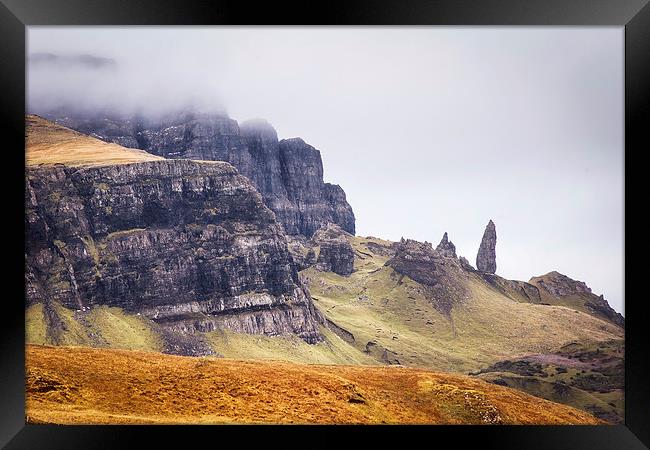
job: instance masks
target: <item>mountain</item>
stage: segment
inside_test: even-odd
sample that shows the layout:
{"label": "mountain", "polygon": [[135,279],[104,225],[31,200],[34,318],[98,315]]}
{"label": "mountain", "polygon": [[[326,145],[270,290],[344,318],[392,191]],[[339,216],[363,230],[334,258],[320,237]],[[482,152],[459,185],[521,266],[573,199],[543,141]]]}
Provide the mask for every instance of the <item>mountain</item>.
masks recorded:
{"label": "mountain", "polygon": [[[142,156],[141,152],[120,149],[120,163],[85,164],[83,160],[65,156],[66,164],[41,164],[39,142],[46,142],[67,134],[66,130],[33,117],[27,121],[27,167],[25,192],[26,262],[27,305],[42,304],[49,335],[55,343],[66,330],[56,308],[63,307],[81,312],[98,305],[113,306],[151,319],[175,337],[167,342],[170,352],[197,354],[213,353],[203,341],[180,342],[196,332],[224,328],[254,334],[272,334],[295,333],[309,343],[323,339],[318,330],[318,319],[308,292],[303,286],[293,265],[282,228],[251,182],[228,163],[154,159],[134,162],[124,156]],[[85,149],[111,147],[84,137],[80,145]],[[70,132],[65,142],[77,142],[78,134]],[[79,158],[75,145],[66,144],[69,151]]]}
{"label": "mountain", "polygon": [[112,113],[89,115],[59,110],[44,115],[49,119],[66,127],[124,147],[140,149],[152,154],[172,159],[186,159],[224,161],[231,163],[241,174],[249,178],[262,195],[265,203],[275,214],[287,233],[291,235],[301,234],[309,237],[322,226],[330,222],[340,225],[345,231],[355,234],[355,218],[344,191],[340,186],[324,182],[322,158],[319,151],[299,138],[278,140],[277,133],[270,124],[262,120],[253,120],[240,124],[222,113],[183,112],[154,119],[140,116],[124,116]]}
{"label": "mountain", "polygon": [[[161,354],[283,361],[298,364],[322,364],[339,366],[313,375],[320,378],[347,365],[363,366],[364,380],[378,377],[390,385],[392,373],[364,366],[386,366],[470,375],[478,382],[489,381],[496,393],[504,385],[585,410],[609,422],[622,421],[622,373],[624,321],[583,283],[553,272],[524,282],[495,275],[496,226],[488,224],[475,270],[456,250],[447,233],[435,248],[431,243],[405,239],[395,242],[352,234],[339,224],[328,222],[308,234],[289,234],[252,180],[228,162],[169,159],[86,136],[33,115],[26,119],[25,228],[26,336],[28,344],[65,347],[62,358],[112,358],[114,349],[151,352],[162,361],[171,361]],[[310,180],[281,185],[296,204],[309,205],[310,189],[319,178],[306,144],[294,140],[289,144],[277,143],[279,155],[287,145],[297,168],[293,176],[274,176],[275,159],[269,158],[255,183],[267,185],[267,192],[277,192],[279,180]],[[257,149],[274,143],[273,133],[261,123],[243,125],[244,134],[261,133]],[[50,368],[60,384],[71,374],[64,364]],[[472,402],[459,406],[470,424],[475,419]],[[40,364],[58,349],[36,350]],[[429,391],[410,384],[406,387],[416,398]],[[200,379],[202,365],[182,375]],[[450,377],[453,390],[464,384],[464,379]],[[440,420],[461,420],[456,416],[435,415]],[[371,422],[388,414],[375,410]],[[139,353],[126,353],[124,358],[142,358]],[[90,353],[78,346],[103,348]],[[282,363],[267,370],[288,370]],[[501,405],[498,414],[506,414],[508,406]],[[317,220],[302,223],[315,228]],[[419,421],[405,414],[403,420]]]}
{"label": "mountain", "polygon": [[381,362],[459,372],[475,371],[511,356],[529,353],[547,353],[572,342],[600,342],[623,338],[623,328],[593,315],[563,306],[536,304],[506,295],[501,288],[487,281],[481,272],[464,268],[459,259],[447,256],[434,249],[432,245],[407,239],[400,242],[392,242],[373,237],[346,236],[354,251],[354,271],[347,276],[321,270],[315,265],[300,272],[309,289],[315,305],[336,331],[354,347],[375,356]]}

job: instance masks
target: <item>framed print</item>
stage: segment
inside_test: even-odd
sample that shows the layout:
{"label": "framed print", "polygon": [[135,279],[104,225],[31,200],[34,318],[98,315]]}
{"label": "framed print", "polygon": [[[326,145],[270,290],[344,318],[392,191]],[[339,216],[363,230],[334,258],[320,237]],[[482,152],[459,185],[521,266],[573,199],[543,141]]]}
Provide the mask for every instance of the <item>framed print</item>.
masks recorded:
{"label": "framed print", "polygon": [[133,439],[234,438],[287,439],[287,433],[326,433],[329,439],[444,438],[504,448],[644,448],[650,443],[642,293],[644,263],[629,262],[624,243],[639,241],[641,220],[626,219],[644,200],[625,202],[638,188],[645,165],[633,162],[647,147],[650,11],[646,1],[463,1],[355,2],[251,7],[237,2],[2,1],[1,12],[7,195],[16,209],[5,216],[25,239],[8,238],[7,282],[16,289],[4,300],[2,444],[9,448],[52,448],[122,447]]}

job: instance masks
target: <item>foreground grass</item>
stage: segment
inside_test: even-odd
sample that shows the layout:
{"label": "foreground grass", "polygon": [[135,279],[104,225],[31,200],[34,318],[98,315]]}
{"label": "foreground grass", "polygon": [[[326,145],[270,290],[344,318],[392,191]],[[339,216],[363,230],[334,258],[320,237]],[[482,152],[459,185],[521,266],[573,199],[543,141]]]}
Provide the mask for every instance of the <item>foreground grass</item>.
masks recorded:
{"label": "foreground grass", "polygon": [[594,424],[602,423],[587,413],[467,376],[393,367],[307,365],[275,361],[251,361],[209,358],[178,357],[150,352],[74,347],[56,347],[27,345],[26,414],[29,423],[89,424],[110,423],[334,423],[523,424]]}

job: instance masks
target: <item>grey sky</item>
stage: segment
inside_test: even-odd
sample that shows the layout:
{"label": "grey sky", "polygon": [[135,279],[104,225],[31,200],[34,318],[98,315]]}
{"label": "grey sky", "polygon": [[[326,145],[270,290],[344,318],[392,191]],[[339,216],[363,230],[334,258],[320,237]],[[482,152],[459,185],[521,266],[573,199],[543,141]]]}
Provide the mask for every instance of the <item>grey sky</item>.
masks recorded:
{"label": "grey sky", "polygon": [[[30,105],[66,100],[89,106],[110,104],[128,108],[143,106],[155,111],[190,101],[223,107],[238,121],[262,116],[275,126],[280,138],[299,136],[322,151],[326,181],[342,185],[357,216],[357,233],[398,240],[401,236],[438,243],[444,231],[473,265],[484,227],[491,218],[497,226],[497,273],[507,278],[524,280],[554,270],[586,282],[597,295],[603,293],[616,310],[623,312],[623,28],[495,27],[394,27],[356,28],[212,27],[206,28],[28,27],[28,53],[46,52],[67,56],[68,65],[30,65],[28,72]],[[76,63],[74,56],[84,54],[116,61],[107,65]]]}

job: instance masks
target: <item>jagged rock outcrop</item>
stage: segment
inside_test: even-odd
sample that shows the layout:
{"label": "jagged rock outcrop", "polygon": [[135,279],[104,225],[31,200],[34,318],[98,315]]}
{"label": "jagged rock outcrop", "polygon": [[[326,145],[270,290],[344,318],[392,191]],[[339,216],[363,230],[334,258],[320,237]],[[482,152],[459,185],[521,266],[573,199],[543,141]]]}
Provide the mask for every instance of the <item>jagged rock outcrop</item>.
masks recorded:
{"label": "jagged rock outcrop", "polygon": [[603,295],[595,295],[589,287],[584,282],[575,280],[556,271],[553,271],[545,275],[531,278],[529,283],[537,287],[540,293],[542,302],[550,304],[558,304],[586,311],[595,316],[609,321],[619,326],[623,327],[625,323],[624,317],[613,309],[604,298]]}
{"label": "jagged rock outcrop", "polygon": [[253,120],[240,124],[223,114],[188,112],[179,113],[154,120],[142,117],[123,117],[106,114],[93,117],[79,117],[73,113],[59,111],[46,117],[65,126],[105,141],[143,150],[166,158],[226,161],[230,163],[243,175],[249,178],[261,193],[265,203],[275,214],[287,233],[293,235],[300,234],[310,237],[318,229],[329,222],[335,223],[351,234],[355,234],[355,219],[342,187],[323,182],[323,167],[319,151],[298,138],[279,141],[276,132],[271,125],[262,120]]}
{"label": "jagged rock outcrop", "polygon": [[28,302],[58,302],[69,308],[79,309],[98,304],[118,306],[127,311],[141,313],[162,325],[166,329],[180,334],[224,328],[245,333],[272,335],[294,333],[311,343],[319,341],[318,317],[308,292],[300,280],[291,258],[283,231],[251,182],[227,163],[180,160],[157,161],[93,167],[45,166],[28,168],[26,174],[26,287]]}
{"label": "jagged rock outcrop", "polygon": [[475,269],[464,256],[460,256],[459,259],[460,264],[462,268],[468,271],[474,271]]}
{"label": "jagged rock outcrop", "polygon": [[496,273],[496,255],[495,251],[497,239],[495,224],[490,220],[484,232],[477,256],[476,261],[476,266],[479,271],[493,274]]}
{"label": "jagged rock outcrop", "polygon": [[338,226],[330,223],[320,229],[313,235],[312,240],[313,245],[319,247],[319,252],[316,264],[316,269],[322,271],[330,271],[345,276],[350,275],[354,269],[354,250],[345,235],[349,235]]}
{"label": "jagged rock outcrop", "polygon": [[456,250],[455,246],[452,242],[448,240],[448,235],[446,231],[443,236],[441,241],[435,249],[443,256],[447,257],[456,258]]}
{"label": "jagged rock outcrop", "polygon": [[422,243],[414,240],[402,238],[400,242],[394,243],[395,255],[387,261],[385,265],[391,267],[400,274],[404,275],[421,284],[427,291],[426,295],[438,310],[449,315],[453,306],[467,299],[469,295],[466,280],[467,275],[457,258],[450,258],[433,249],[432,244],[428,242]]}

